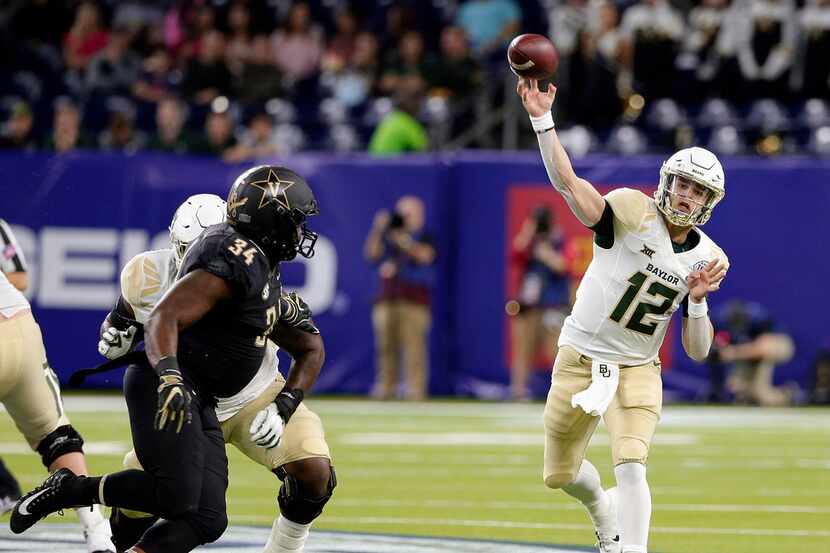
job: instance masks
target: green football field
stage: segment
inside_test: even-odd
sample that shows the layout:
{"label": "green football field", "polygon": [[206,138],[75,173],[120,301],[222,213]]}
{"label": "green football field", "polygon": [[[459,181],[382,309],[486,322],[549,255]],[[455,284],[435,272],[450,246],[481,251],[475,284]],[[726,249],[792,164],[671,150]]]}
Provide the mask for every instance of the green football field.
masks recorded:
{"label": "green football field", "polygon": [[[322,417],[337,468],[340,485],[316,527],[325,529],[430,536],[447,536],[588,546],[593,543],[591,526],[581,506],[562,493],[546,489],[541,481],[543,404],[517,405],[473,402],[383,403],[355,400],[311,398],[307,404]],[[830,409],[775,410],[668,406],[651,452],[649,471],[654,501],[650,548],[653,553],[765,553],[830,551]],[[129,443],[128,419],[118,396],[67,396],[67,412],[86,439],[92,472],[117,470]],[[275,515],[276,478],[230,448],[230,483],[228,498],[231,525],[270,525]],[[0,414],[0,453],[27,489],[40,482],[45,475],[37,457],[29,452],[6,414]],[[606,486],[614,485],[606,432],[600,427],[587,454],[599,468]],[[46,520],[67,521],[57,516]]]}

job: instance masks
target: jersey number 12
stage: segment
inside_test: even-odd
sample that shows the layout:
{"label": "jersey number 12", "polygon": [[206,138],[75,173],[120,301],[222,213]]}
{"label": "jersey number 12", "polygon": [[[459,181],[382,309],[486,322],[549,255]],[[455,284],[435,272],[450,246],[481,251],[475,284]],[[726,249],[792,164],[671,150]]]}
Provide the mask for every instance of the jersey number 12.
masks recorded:
{"label": "jersey number 12", "polygon": [[[645,302],[639,302],[624,327],[637,332],[652,336],[657,328],[657,323],[653,322],[647,323],[642,322],[643,317],[647,314],[663,315],[671,306],[679,292],[656,281],[646,289],[646,293],[652,296],[665,298],[661,304],[657,305]],[[621,324],[622,319],[646,282],[648,275],[638,271],[627,280],[630,284],[610,316],[611,320]]]}

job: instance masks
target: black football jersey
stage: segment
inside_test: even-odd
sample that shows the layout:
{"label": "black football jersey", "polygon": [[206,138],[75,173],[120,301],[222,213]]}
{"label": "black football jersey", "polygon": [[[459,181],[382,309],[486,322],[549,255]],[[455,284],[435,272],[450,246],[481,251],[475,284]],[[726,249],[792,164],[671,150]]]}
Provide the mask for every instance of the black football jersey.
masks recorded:
{"label": "black football jersey", "polygon": [[226,223],[209,227],[188,249],[179,272],[180,278],[195,270],[204,270],[226,280],[233,290],[233,296],[220,302],[200,320],[180,333],[177,354],[183,373],[201,395],[217,397],[230,397],[246,386],[258,370],[263,359],[267,338],[278,318],[279,301],[281,286],[278,268],[272,269],[264,253],[252,242]]}

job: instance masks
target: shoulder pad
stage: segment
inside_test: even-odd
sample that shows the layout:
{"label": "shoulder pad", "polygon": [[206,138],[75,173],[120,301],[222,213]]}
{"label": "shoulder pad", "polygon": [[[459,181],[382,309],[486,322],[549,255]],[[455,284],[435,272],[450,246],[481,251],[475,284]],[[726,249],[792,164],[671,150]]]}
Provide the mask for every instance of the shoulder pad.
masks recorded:
{"label": "shoulder pad", "polygon": [[629,231],[636,231],[640,229],[649,211],[650,198],[641,191],[629,188],[619,188],[612,191],[605,196],[606,201],[610,204],[616,219],[621,223],[623,227]]}
{"label": "shoulder pad", "polygon": [[152,308],[151,301],[161,290],[162,282],[162,273],[166,268],[159,265],[157,261],[153,259],[149,252],[144,252],[132,258],[122,270],[120,278],[122,295],[135,311],[148,307]]}
{"label": "shoulder pad", "polygon": [[212,232],[201,237],[189,248],[180,271],[181,277],[196,269],[203,269],[227,281],[237,294],[246,295],[253,292],[260,293],[268,278],[269,266],[265,255],[255,244],[237,232]]}

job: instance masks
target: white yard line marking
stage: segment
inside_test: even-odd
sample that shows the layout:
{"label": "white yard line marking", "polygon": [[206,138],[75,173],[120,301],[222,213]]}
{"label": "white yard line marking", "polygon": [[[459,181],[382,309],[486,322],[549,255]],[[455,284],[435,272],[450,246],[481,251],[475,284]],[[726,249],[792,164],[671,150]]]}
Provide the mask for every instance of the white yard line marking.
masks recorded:
{"label": "white yard line marking", "polygon": [[[368,525],[420,525],[466,527],[535,529],[546,530],[590,530],[594,527],[587,524],[553,523],[544,523],[492,520],[449,519],[442,518],[438,519],[415,517],[356,517],[328,516],[324,515],[321,520],[338,523]],[[728,535],[807,537],[830,537],[830,531],[824,530],[807,530],[755,528],[727,528],[661,527],[652,527],[651,531],[655,533],[676,534],[693,534]]]}
{"label": "white yard line marking", "polygon": [[[398,507],[443,508],[485,508],[489,510],[519,510],[583,511],[584,507],[577,502],[567,503],[488,501],[426,500],[372,499],[355,499],[344,498],[333,501],[339,507]],[[799,505],[767,505],[745,504],[672,504],[656,501],[654,505],[656,510],[683,512],[738,512],[822,514],[830,513],[830,507],[822,507]]]}
{"label": "white yard line marking", "polygon": [[[479,445],[504,447],[527,446],[544,446],[544,436],[541,432],[535,433],[499,433],[477,432],[398,432],[389,432],[346,433],[332,436],[334,442],[350,445],[373,446],[402,445],[449,446],[475,446]],[[693,434],[658,433],[655,437],[655,443],[659,445],[671,445],[684,446],[693,445],[698,442],[698,437]],[[609,446],[609,437],[604,434],[598,434],[591,439],[591,446]]]}

